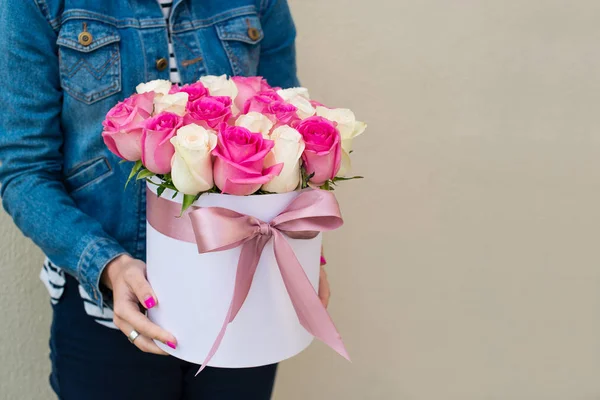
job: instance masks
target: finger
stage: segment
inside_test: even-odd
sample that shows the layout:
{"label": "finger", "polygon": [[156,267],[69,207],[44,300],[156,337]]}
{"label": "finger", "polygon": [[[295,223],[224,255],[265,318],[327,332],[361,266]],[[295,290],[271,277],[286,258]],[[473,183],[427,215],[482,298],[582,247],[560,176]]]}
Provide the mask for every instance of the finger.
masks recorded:
{"label": "finger", "polygon": [[146,309],[151,309],[157,305],[157,298],[151,286],[147,280],[143,270],[140,268],[129,268],[124,277],[126,283],[134,293],[141,304],[143,304]]}
{"label": "finger", "polygon": [[115,306],[115,313],[118,317],[131,326],[137,331],[148,338],[156,339],[175,349],[177,342],[174,336],[149,320],[145,314],[141,313],[135,301],[121,300]]}
{"label": "finger", "polygon": [[324,249],[322,245],[321,249],[320,264],[321,266],[325,266],[327,263],[327,261],[324,255]]}
{"label": "finger", "polygon": [[320,273],[319,288],[318,294],[324,307],[327,308],[329,303],[330,295],[330,288],[328,280],[327,275],[324,269],[321,269]]}
{"label": "finger", "polygon": [[[140,334],[132,343],[141,350],[145,352],[160,355],[169,355],[165,352],[156,345],[156,343],[148,338]],[[117,316],[114,316],[114,322],[116,326],[128,337],[134,329],[131,325]]]}
{"label": "finger", "polygon": [[320,290],[319,297],[324,307],[327,308],[329,303],[330,295],[328,291],[326,290]]}

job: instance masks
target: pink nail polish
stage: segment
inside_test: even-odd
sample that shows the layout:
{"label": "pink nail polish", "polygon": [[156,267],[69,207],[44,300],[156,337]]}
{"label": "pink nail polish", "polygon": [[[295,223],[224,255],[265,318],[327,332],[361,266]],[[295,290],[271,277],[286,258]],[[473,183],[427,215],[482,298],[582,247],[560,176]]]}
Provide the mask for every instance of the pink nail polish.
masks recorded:
{"label": "pink nail polish", "polygon": [[321,266],[326,265],[327,263],[327,262],[324,256],[322,255],[321,254],[320,262]]}
{"label": "pink nail polish", "polygon": [[176,344],[168,341],[168,342],[165,343],[171,348],[174,349],[176,349]]}
{"label": "pink nail polish", "polygon": [[146,299],[144,303],[146,308],[149,309],[154,308],[152,307],[156,306],[156,302],[154,298],[151,296]]}

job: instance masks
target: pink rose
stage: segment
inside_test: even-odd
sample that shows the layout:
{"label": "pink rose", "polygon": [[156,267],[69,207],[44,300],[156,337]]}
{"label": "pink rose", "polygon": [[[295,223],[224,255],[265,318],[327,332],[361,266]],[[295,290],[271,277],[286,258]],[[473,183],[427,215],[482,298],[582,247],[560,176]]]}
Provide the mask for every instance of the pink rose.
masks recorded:
{"label": "pink rose", "polygon": [[269,104],[266,113],[274,115],[277,120],[277,126],[286,125],[291,125],[294,121],[299,120],[297,113],[297,107],[288,103],[280,101],[276,101]]}
{"label": "pink rose", "polygon": [[193,101],[189,101],[187,104],[187,113],[185,116],[185,125],[195,123],[209,129],[215,129],[223,122],[228,121],[232,114],[231,109],[232,101],[230,97],[226,96],[205,96]]}
{"label": "pink rose", "polygon": [[104,129],[102,136],[109,150],[121,158],[131,161],[138,161],[141,157],[141,139],[144,122],[150,117],[153,111],[153,101],[155,94],[152,92],[141,94],[135,94],[131,96],[124,101],[120,102],[109,111],[103,123]]}
{"label": "pink rose", "polygon": [[269,105],[275,102],[283,102],[283,100],[275,91],[271,90],[259,92],[244,102],[243,113],[246,114],[253,111],[255,112],[264,113],[268,112]]}
{"label": "pink rose", "polygon": [[171,160],[174,153],[174,149],[173,145],[169,140],[175,136],[178,129],[183,126],[183,118],[173,113],[163,112],[146,121],[141,140],[142,148],[142,152],[141,156],[142,162],[147,169],[157,174],[165,174],[171,171]]}
{"label": "pink rose", "polygon": [[271,86],[267,82],[266,80],[261,77],[249,77],[235,76],[230,79],[236,84],[238,89],[238,93],[235,99],[235,105],[238,110],[243,110],[246,102],[249,99],[259,92],[268,90],[272,90]]}
{"label": "pink rose", "polygon": [[205,86],[201,82],[197,82],[192,84],[182,86],[174,85],[171,89],[169,93],[171,94],[176,93],[183,92],[188,94],[188,102],[192,102],[198,100],[198,99],[209,95],[209,93]]}
{"label": "pink rose", "polygon": [[295,129],[302,135],[305,142],[305,148],[302,158],[307,174],[316,173],[309,181],[319,186],[325,183],[328,179],[333,179],[339,170],[341,165],[341,139],[340,134],[334,123],[322,117],[312,116],[294,125]]}
{"label": "pink rose", "polygon": [[218,143],[212,154],[216,157],[213,169],[215,185],[225,193],[236,195],[248,195],[253,193],[274,177],[279,175],[283,167],[283,163],[276,164],[268,168],[264,168],[265,158],[274,146],[274,142],[263,138],[261,134],[251,132],[247,129],[242,127],[223,124],[218,135]]}
{"label": "pink rose", "polygon": [[269,90],[258,93],[246,101],[244,105],[243,113],[247,114],[251,112],[257,112],[266,115],[272,115],[277,122],[276,126],[289,125],[294,121],[299,120],[297,113],[297,107],[284,101],[274,90]]}

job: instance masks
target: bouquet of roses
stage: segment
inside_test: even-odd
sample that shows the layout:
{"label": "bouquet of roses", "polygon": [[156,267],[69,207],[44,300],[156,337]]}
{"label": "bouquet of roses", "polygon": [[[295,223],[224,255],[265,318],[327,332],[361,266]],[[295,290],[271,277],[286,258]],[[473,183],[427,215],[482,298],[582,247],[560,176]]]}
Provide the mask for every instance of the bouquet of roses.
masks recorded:
{"label": "bouquet of roses", "polygon": [[343,224],[338,204],[331,192],[339,181],[357,178],[348,176],[353,139],[367,128],[349,109],[330,108],[311,99],[306,88],[283,89],[271,86],[261,77],[228,77],[224,76],[203,76],[197,83],[177,87],[164,79],[138,85],[137,93],[112,108],[106,116],[102,136],[109,149],[125,161],[135,162],[128,179],[147,181],[147,276],[159,300],[158,306],[148,311],[149,318],[177,336],[178,349],[171,349],[158,342],[158,346],[176,357],[199,364],[233,368],[250,367],[275,363],[300,353],[315,336],[347,358],[347,353],[339,335],[317,295],[322,232],[335,229]]}
{"label": "bouquet of roses", "polygon": [[110,110],[104,122],[103,138],[109,149],[122,159],[135,162],[129,178],[146,179],[156,176],[160,194],[167,188],[185,194],[184,206],[188,206],[204,192],[217,192],[236,195],[289,192],[310,186],[331,190],[337,182],[358,177],[348,177],[353,139],[365,130],[366,124],[357,120],[351,110],[329,108],[311,99],[306,88],[281,89],[272,87],[261,77],[234,77],[230,79],[224,76],[204,76],[196,83],[179,87],[164,80],[156,80],[137,86],[137,92]]}

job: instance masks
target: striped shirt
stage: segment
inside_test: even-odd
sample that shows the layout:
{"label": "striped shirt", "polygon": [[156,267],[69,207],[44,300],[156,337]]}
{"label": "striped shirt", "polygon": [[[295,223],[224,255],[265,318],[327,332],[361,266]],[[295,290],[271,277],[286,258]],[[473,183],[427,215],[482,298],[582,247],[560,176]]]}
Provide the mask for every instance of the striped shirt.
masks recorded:
{"label": "striped shirt", "polygon": [[[40,274],[40,278],[48,290],[52,304],[54,305],[58,303],[64,292],[66,281],[65,272],[60,268],[55,265],[46,257]],[[98,307],[80,284],[77,289],[84,304],[85,312],[90,316],[98,323],[110,328],[117,329],[113,322],[113,311],[107,306]]]}
{"label": "striped shirt", "polygon": [[168,30],[168,45],[169,57],[170,79],[174,84],[178,84],[182,82],[180,76],[178,69],[173,47],[171,35],[171,26],[169,22],[173,0],[157,0],[160,4],[163,14],[167,24]]}
{"label": "striped shirt", "polygon": [[[40,278],[48,290],[52,304],[57,304],[62,296],[66,282],[65,273],[61,268],[55,265],[46,257],[40,274]],[[99,308],[80,284],[78,290],[84,304],[84,308],[87,314],[93,318],[98,323],[110,328],[118,329],[113,322],[113,311],[105,305]],[[160,6],[167,25],[170,77],[171,82],[175,84],[182,83],[178,69],[171,37],[171,26],[169,22],[172,8],[173,0],[157,0]]]}

